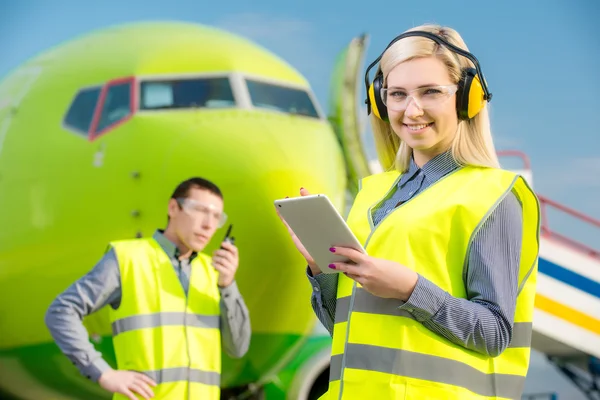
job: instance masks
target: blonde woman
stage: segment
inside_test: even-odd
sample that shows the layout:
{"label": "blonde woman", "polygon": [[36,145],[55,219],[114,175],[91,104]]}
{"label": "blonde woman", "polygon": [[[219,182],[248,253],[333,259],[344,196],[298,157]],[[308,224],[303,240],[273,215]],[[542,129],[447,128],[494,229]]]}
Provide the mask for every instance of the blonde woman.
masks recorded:
{"label": "blonde woman", "polygon": [[[313,287],[312,304],[316,315],[333,336],[329,389],[325,399],[520,399],[529,363],[532,322],[537,271],[539,216],[539,201],[522,177],[499,168],[490,129],[487,105],[491,97],[478,62],[455,29],[426,25],[409,30],[394,40],[365,72],[369,110],[379,159],[386,171],[365,178],[346,221],[368,252],[368,257],[351,248],[336,247],[329,250],[348,257],[352,262],[330,264],[340,274],[322,274],[291,229],[290,234],[309,265],[307,272]],[[379,62],[374,81],[369,84],[369,70]],[[310,194],[301,188],[300,195]]]}

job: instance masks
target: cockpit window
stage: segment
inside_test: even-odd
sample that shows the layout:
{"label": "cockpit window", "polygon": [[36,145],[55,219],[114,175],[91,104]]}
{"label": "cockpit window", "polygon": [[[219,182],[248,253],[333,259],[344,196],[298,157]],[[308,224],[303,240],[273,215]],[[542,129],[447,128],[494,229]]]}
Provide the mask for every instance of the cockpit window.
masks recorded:
{"label": "cockpit window", "polygon": [[294,88],[246,79],[248,88],[253,106],[259,108],[269,109],[286,113],[311,117],[319,118],[317,111],[307,91]]}
{"label": "cockpit window", "polygon": [[175,80],[146,81],[141,83],[141,100],[140,109],[145,110],[168,109],[203,108],[214,108],[235,107],[236,105],[229,79],[226,77],[212,78],[179,79]]}
{"label": "cockpit window", "polygon": [[128,117],[131,113],[131,82],[124,82],[111,85],[107,88],[104,102],[96,130],[96,132],[100,132],[114,124]]}
{"label": "cockpit window", "polygon": [[127,121],[134,114],[134,77],[113,79],[102,86],[84,88],[77,93],[68,109],[63,122],[64,127],[79,133],[92,140]]}
{"label": "cockpit window", "polygon": [[101,91],[101,87],[94,87],[80,90],[75,97],[68,110],[64,119],[64,125],[79,133],[83,134],[87,137],[92,123],[95,109]]}

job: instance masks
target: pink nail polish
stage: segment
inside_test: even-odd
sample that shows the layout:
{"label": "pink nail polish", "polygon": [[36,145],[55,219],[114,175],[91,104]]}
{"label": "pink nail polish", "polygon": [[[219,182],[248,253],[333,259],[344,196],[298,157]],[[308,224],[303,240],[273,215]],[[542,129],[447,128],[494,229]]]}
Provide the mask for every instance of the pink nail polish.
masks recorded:
{"label": "pink nail polish", "polygon": [[329,268],[333,269],[337,269],[336,268],[334,264],[329,264]]}
{"label": "pink nail polish", "polygon": [[329,251],[333,253],[334,251],[335,253],[335,249],[336,248],[333,247],[329,248]]}

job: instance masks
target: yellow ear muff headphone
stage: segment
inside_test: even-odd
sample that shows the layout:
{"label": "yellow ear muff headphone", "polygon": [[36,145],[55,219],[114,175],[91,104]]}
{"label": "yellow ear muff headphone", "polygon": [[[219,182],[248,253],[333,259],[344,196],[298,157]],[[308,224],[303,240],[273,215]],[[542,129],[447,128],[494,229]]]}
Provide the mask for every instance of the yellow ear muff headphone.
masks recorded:
{"label": "yellow ear muff headphone", "polygon": [[478,114],[484,106],[485,101],[489,102],[493,96],[489,91],[478,61],[474,55],[454,45],[437,35],[423,31],[409,31],[398,36],[388,44],[386,48],[378,58],[370,64],[365,73],[365,85],[367,92],[366,102],[368,115],[373,112],[375,116],[385,121],[389,121],[388,116],[387,109],[381,97],[381,89],[383,86],[383,73],[379,70],[376,74],[372,84],[369,84],[369,72],[380,60],[383,54],[390,46],[400,39],[412,36],[420,36],[428,38],[446,47],[452,51],[467,58],[472,61],[476,68],[463,68],[461,78],[458,83],[458,90],[456,94],[456,105],[458,118],[461,120],[469,120]]}

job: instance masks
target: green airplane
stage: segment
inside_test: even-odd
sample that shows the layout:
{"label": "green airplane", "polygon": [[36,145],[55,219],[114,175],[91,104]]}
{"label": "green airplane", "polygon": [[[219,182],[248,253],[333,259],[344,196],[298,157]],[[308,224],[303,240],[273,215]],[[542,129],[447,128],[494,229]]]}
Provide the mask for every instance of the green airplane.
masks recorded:
{"label": "green airplane", "polygon": [[[29,399],[110,399],[110,394],[81,375],[54,343],[44,323],[44,313],[54,297],[93,267],[111,240],[151,235],[155,229],[166,225],[166,202],[177,183],[191,176],[203,176],[216,182],[224,192],[226,207],[241,256],[237,279],[250,311],[253,333],[250,350],[244,358],[236,360],[223,356],[223,398],[314,399],[327,389],[330,339],[313,314],[310,304],[311,288],[305,276],[305,266],[275,212],[272,200],[297,194],[302,185],[329,196],[341,212],[346,212],[348,200],[356,191],[357,178],[368,174],[368,166],[358,130],[357,83],[366,37],[355,38],[339,55],[332,79],[330,113],[325,116],[305,78],[283,60],[244,38],[213,28],[193,24],[156,22],[121,25],[98,31],[55,47],[22,65],[0,82],[0,323],[0,398]],[[98,312],[83,320],[94,345],[114,367],[115,361],[107,312]],[[227,228],[217,232],[206,252],[213,252]]]}

